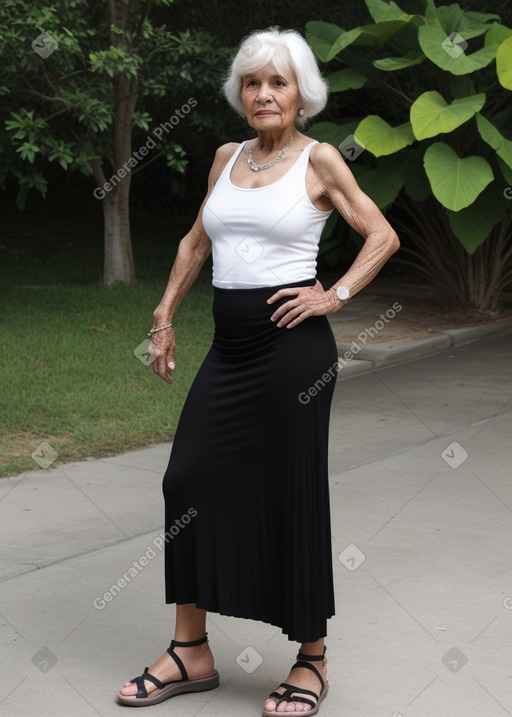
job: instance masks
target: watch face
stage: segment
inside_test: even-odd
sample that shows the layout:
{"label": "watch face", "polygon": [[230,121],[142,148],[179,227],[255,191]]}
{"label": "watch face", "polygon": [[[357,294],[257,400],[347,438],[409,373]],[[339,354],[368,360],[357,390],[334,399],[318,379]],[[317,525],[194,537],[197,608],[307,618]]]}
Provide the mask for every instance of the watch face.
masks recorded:
{"label": "watch face", "polygon": [[336,293],[338,297],[341,300],[345,300],[349,298],[350,294],[349,289],[343,286],[341,286],[336,289]]}

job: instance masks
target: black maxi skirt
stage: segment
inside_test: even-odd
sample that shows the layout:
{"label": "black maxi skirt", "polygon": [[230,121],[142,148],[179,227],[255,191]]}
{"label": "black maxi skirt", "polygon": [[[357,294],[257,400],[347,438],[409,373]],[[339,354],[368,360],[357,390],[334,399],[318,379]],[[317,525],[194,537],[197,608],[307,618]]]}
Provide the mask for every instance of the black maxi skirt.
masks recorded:
{"label": "black maxi skirt", "polygon": [[[330,407],[337,376],[337,348],[326,316],[310,317],[291,329],[277,327],[269,318],[281,302],[268,305],[265,301],[284,285],[258,289],[214,289],[213,311],[216,328],[212,345],[192,385],[181,414],[163,483],[166,534],[165,563],[166,603],[191,604],[214,613],[259,620],[282,628],[290,641],[311,642],[327,635],[327,619],[334,614],[334,598],[327,457]],[[298,282],[294,286],[314,285],[314,279]]]}

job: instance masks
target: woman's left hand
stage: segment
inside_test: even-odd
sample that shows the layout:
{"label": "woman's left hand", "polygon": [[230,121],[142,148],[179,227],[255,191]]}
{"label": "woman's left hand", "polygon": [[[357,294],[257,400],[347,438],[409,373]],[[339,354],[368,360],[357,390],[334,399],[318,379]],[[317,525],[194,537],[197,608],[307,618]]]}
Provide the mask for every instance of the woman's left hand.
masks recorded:
{"label": "woman's left hand", "polygon": [[269,298],[267,303],[271,304],[280,299],[290,296],[294,297],[277,308],[270,320],[277,322],[277,326],[291,328],[297,325],[308,317],[324,315],[336,311],[341,303],[335,297],[334,292],[325,292],[319,280],[311,287],[302,287],[281,289]]}

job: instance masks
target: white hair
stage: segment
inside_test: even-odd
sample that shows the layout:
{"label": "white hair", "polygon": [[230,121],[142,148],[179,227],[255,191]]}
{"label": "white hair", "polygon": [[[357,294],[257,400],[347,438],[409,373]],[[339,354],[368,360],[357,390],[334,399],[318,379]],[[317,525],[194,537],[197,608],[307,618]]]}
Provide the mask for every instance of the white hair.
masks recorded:
{"label": "white hair", "polygon": [[305,39],[295,30],[280,30],[274,26],[264,31],[256,31],[247,36],[242,42],[230,68],[228,76],[223,87],[225,95],[228,101],[239,114],[245,115],[240,97],[243,77],[262,68],[269,63],[273,64],[277,71],[282,75],[291,70],[295,73],[301,100],[301,106],[304,111],[303,116],[296,118],[296,124],[302,127],[306,121],[316,115],[324,108],[327,101],[328,85],[321,75],[315,56]]}

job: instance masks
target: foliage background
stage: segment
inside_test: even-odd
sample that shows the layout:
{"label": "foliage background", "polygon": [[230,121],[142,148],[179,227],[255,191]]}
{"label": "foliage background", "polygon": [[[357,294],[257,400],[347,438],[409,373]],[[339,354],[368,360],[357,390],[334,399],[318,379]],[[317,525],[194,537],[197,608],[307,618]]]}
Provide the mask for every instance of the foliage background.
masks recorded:
{"label": "foliage background", "polygon": [[[187,231],[204,195],[208,170],[217,147],[227,141],[241,141],[251,135],[243,120],[237,117],[220,95],[222,72],[208,82],[186,81],[188,59],[169,58],[184,71],[161,100],[155,98],[152,114],[160,123],[191,96],[198,100],[197,113],[175,127],[175,140],[185,149],[188,165],[185,173],[169,168],[163,156],[132,176],[131,223],[138,284],[130,287],[101,286],[103,245],[101,204],[93,197],[93,179],[51,164],[47,169],[48,192],[45,200],[36,192],[29,193],[23,213],[16,208],[17,181],[7,176],[0,190],[0,296],[4,309],[0,316],[0,338],[6,359],[0,380],[0,476],[36,467],[29,454],[41,440],[48,440],[64,460],[111,454],[153,442],[171,440],[187,387],[210,342],[212,327],[208,311],[210,292],[208,263],[179,315],[181,363],[176,371],[177,381],[170,394],[133,355],[134,348],[143,340],[154,306],[164,287],[180,237]],[[170,7],[157,7],[154,20],[164,22],[177,34],[191,30],[209,33],[212,54],[228,57],[243,37],[254,29],[276,25],[304,32],[307,21],[322,20],[348,28],[371,22],[364,0],[342,3],[281,0],[258,0],[242,6],[237,0],[176,0]],[[319,121],[348,122],[364,113],[383,114],[385,108],[365,89],[333,94]],[[512,26],[512,4],[507,0],[462,0],[464,8],[499,14],[505,24]],[[350,262],[357,248],[347,240],[338,258],[340,269]],[[11,106],[0,96],[0,148],[5,141],[4,123]],[[140,128],[133,132],[133,148],[141,146],[148,133]],[[404,11],[414,10],[420,0],[397,0]],[[91,12],[104,9],[105,0],[91,0]],[[6,62],[0,68],[0,86],[9,69]],[[0,39],[7,31],[0,27]],[[398,269],[386,267],[393,275]]]}
{"label": "foliage background", "polygon": [[[130,203],[134,228],[134,251],[138,253],[137,223],[142,215],[147,215],[151,223],[166,216],[172,217],[173,224],[177,215],[193,216],[204,196],[207,175],[216,147],[227,141],[240,141],[252,135],[244,121],[231,110],[220,94],[223,77],[220,71],[206,82],[199,82],[192,72],[188,83],[185,78],[194,58],[169,58],[170,63],[178,64],[180,72],[163,98],[154,98],[153,117],[158,121],[164,121],[192,95],[198,100],[197,109],[175,128],[172,138],[186,151],[186,172],[169,169],[164,156],[133,174]],[[364,0],[354,0],[349,3],[333,3],[329,0],[305,1],[279,0],[257,0],[241,7],[238,1],[202,0],[192,3],[187,0],[176,0],[168,7],[163,5],[155,9],[154,24],[165,23],[175,34],[204,31],[210,38],[212,55],[222,58],[217,67],[227,66],[227,59],[244,36],[253,30],[275,25],[285,28],[293,28],[305,35],[305,26],[311,20],[323,20],[348,28],[372,22]],[[49,165],[47,172],[49,184],[47,199],[43,204],[35,191],[28,195],[27,213],[50,214],[53,220],[72,203],[77,221],[101,215],[99,202],[92,197],[93,180],[76,173],[66,173],[59,166]],[[326,108],[316,121],[349,122],[363,113],[382,114],[386,100],[363,88],[359,90],[332,94]],[[500,14],[503,23],[512,26],[512,3],[508,0],[464,0],[461,4],[465,9]],[[0,261],[4,266],[20,260],[24,243],[8,229],[0,244]],[[0,191],[0,211],[15,224],[20,218],[14,206],[17,184],[12,176],[3,181],[4,191]],[[5,140],[3,125],[10,109],[5,100],[0,103],[0,148]],[[140,128],[133,128],[133,149],[139,147],[146,139],[148,132]],[[423,0],[400,0],[399,5],[406,11],[416,11]],[[44,230],[33,242],[49,240],[55,248],[58,242],[54,229],[49,238]],[[90,2],[91,14],[100,12],[105,6],[104,0]],[[356,249],[348,245],[340,258],[349,262]],[[91,242],[102,241],[95,228]],[[41,246],[32,248],[36,252],[44,252]],[[327,75],[332,69],[324,66],[323,70]],[[449,4],[449,0],[440,0],[439,4]],[[4,70],[0,67],[0,86]],[[98,242],[97,251],[102,253]]]}

